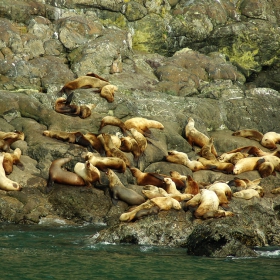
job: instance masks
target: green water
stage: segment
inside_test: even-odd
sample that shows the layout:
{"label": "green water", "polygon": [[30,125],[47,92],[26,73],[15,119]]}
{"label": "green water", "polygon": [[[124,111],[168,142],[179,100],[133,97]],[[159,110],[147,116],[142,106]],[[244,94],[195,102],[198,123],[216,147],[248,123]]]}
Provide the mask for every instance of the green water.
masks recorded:
{"label": "green water", "polygon": [[0,280],[13,279],[67,279],[75,279],[80,280],[89,279],[199,279],[280,279],[280,248],[272,248],[262,249],[258,258],[229,258],[220,259],[186,256],[186,249],[175,249],[150,246],[121,245],[105,244],[91,245],[85,240],[99,230],[99,226],[62,226],[52,227],[39,225],[35,226],[0,224],[0,254],[1,258],[0,273]]}

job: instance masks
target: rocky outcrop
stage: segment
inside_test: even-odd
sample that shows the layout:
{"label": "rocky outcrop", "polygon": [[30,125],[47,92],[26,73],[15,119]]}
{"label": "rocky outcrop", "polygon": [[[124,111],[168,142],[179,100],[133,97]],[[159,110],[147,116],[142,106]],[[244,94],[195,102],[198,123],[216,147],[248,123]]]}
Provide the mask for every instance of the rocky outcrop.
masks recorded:
{"label": "rocky outcrop", "polygon": [[[164,130],[152,129],[152,137],[140,162],[142,171],[168,174],[172,169],[203,182],[226,181],[233,179],[234,175],[211,171],[192,171],[185,166],[165,161],[168,150],[175,149],[187,153],[192,160],[198,156],[184,137],[184,128],[190,116],[194,119],[198,130],[214,138],[215,146],[219,154],[242,146],[253,145],[261,147],[257,141],[231,136],[232,132],[244,128],[256,129],[264,133],[270,131],[280,132],[278,113],[280,103],[278,82],[279,22],[277,1],[240,1],[234,5],[231,1],[100,1],[78,1],[67,1],[1,1],[0,32],[0,130],[5,132],[17,130],[25,133],[25,139],[12,143],[11,150],[21,148],[24,171],[16,166],[8,177],[24,186],[22,192],[0,190],[0,220],[18,223],[40,223],[48,219],[63,219],[67,222],[76,223],[90,222],[107,224],[106,228],[87,241],[163,245],[186,247],[188,254],[214,256],[253,256],[253,246],[279,245],[279,195],[270,192],[279,185],[279,174],[262,179],[261,183],[265,192],[264,198],[255,198],[249,201],[233,198],[228,206],[235,216],[206,220],[195,219],[190,211],[178,210],[163,211],[132,223],[119,223],[119,216],[128,209],[128,205],[120,200],[115,206],[111,200],[106,173],[101,172],[102,184],[92,188],[55,184],[53,191],[49,194],[45,192],[51,162],[57,158],[68,157],[73,158],[66,167],[72,171],[76,162],[84,161],[85,147],[49,138],[42,134],[44,130],[53,130],[89,132],[98,134],[101,120],[104,116],[113,115],[124,121],[136,115],[159,121],[164,125]],[[119,88],[111,104],[91,89],[76,89],[74,95],[73,102],[80,105],[96,104],[89,118],[81,119],[57,113],[53,108],[58,92],[64,84],[89,72],[97,73]],[[124,174],[118,174],[123,184],[141,194],[141,187],[137,185],[128,168]],[[118,127],[106,126],[101,131],[115,134],[120,131]],[[260,176],[257,170],[244,173],[245,178],[254,179]],[[118,63],[118,68],[113,68],[113,63]],[[130,160],[134,157],[127,153]]]}

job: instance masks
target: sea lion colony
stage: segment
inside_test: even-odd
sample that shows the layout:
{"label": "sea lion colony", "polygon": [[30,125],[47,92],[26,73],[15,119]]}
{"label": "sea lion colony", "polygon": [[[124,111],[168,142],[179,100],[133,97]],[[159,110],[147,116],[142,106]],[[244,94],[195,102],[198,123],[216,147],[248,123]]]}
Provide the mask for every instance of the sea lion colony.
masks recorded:
{"label": "sea lion colony", "polygon": [[[203,183],[197,182],[189,175],[185,175],[171,170],[170,175],[147,172],[142,172],[139,168],[139,159],[144,156],[149,140],[152,135],[150,128],[165,129],[160,122],[140,117],[135,117],[124,121],[112,116],[105,116],[101,121],[99,132],[95,133],[68,132],[51,130],[44,131],[43,135],[63,141],[80,145],[85,147],[89,150],[81,162],[76,163],[73,171],[66,170],[63,165],[71,160],[71,158],[60,158],[53,161],[49,169],[49,176],[46,189],[47,193],[51,191],[54,183],[78,186],[93,186],[98,182],[102,185],[100,172],[105,172],[109,180],[109,187],[113,204],[116,204],[119,199],[133,207],[120,216],[120,221],[131,221],[142,218],[148,215],[156,215],[160,210],[179,209],[192,211],[194,217],[203,219],[233,216],[232,212],[227,210],[232,197],[246,199],[256,197],[261,198],[264,194],[263,188],[259,185],[261,178],[271,175],[280,170],[280,154],[275,145],[280,142],[280,134],[269,132],[265,134],[249,129],[234,132],[233,136],[246,137],[259,142],[265,147],[274,151],[272,152],[265,152],[254,146],[241,147],[218,156],[214,143],[214,139],[210,138],[196,129],[194,119],[189,117],[185,130],[185,138],[192,147],[196,146],[200,148],[197,160],[190,160],[186,153],[174,150],[168,152],[165,157],[166,161],[187,166],[193,172],[200,170],[210,170],[238,175],[246,171],[259,170],[260,178],[253,181],[237,177],[229,182],[215,182]],[[60,91],[58,95],[66,94],[67,98],[59,97],[56,102],[55,111],[74,116],[78,115],[82,118],[90,116],[90,111],[93,107],[82,108],[76,105],[71,105],[74,90],[78,88],[97,88],[100,93],[105,86],[112,86],[105,92],[110,92],[110,98],[106,98],[108,102],[113,102],[114,93],[117,88],[104,79],[93,73],[88,74],[66,84]],[[20,132],[0,132],[0,148],[3,152],[0,156],[1,165],[0,176],[0,188],[9,191],[22,189],[19,184],[8,179],[5,175],[12,172],[13,163],[20,165],[21,152],[18,148],[12,153],[7,153],[10,149],[10,145],[17,140],[24,140],[24,134]],[[124,173],[127,168],[135,178],[136,184],[142,186],[142,196],[125,186],[114,172]],[[119,127],[121,132],[118,136],[100,132],[105,125],[113,125]],[[56,105],[63,99],[62,105]],[[129,153],[133,157],[128,157]],[[272,193],[280,193],[276,191]]]}

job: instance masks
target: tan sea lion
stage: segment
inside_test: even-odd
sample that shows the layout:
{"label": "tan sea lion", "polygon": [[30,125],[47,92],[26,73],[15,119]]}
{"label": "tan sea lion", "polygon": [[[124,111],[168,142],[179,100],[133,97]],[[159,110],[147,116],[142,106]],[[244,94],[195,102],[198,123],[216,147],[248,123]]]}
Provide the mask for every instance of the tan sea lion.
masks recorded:
{"label": "tan sea lion", "polygon": [[271,191],[272,194],[280,194],[280,187],[279,187],[277,188],[276,188],[272,190]]}
{"label": "tan sea lion", "polygon": [[71,104],[73,95],[73,91],[67,98],[61,97],[60,97],[55,101],[55,105],[54,108],[57,113],[65,114],[67,115],[74,116],[78,116],[83,119],[88,118],[91,114],[91,110],[97,106],[95,104],[81,105]]}
{"label": "tan sea lion", "polygon": [[74,132],[68,132],[56,130],[45,130],[44,132],[43,130],[43,135],[48,137],[63,141],[65,142],[74,143],[88,148],[89,151],[93,151],[93,147],[94,148],[92,144],[93,144],[91,140],[90,142],[87,136],[86,138],[82,133],[78,131]]}
{"label": "tan sea lion", "polygon": [[170,178],[165,178],[163,179],[165,183],[165,189],[168,194],[176,194],[181,195],[181,193],[178,189],[177,191],[176,185],[172,179]]}
{"label": "tan sea lion", "polygon": [[4,156],[3,153],[0,153],[0,189],[7,191],[20,191],[22,188],[20,184],[6,177],[5,171],[3,167]]}
{"label": "tan sea lion", "polygon": [[145,198],[133,190],[125,187],[120,180],[116,174],[110,169],[106,172],[109,180],[109,185],[113,204],[116,205],[119,199],[125,202],[129,205],[139,205],[145,202]]}
{"label": "tan sea lion", "polygon": [[173,198],[168,196],[169,197],[158,197],[151,199],[152,202],[160,208],[160,210],[169,210],[173,208],[174,209],[179,210],[181,209],[181,205],[180,204],[177,200]]}
{"label": "tan sea lion", "polygon": [[243,130],[239,130],[232,133],[232,136],[236,136],[243,137],[253,140],[255,140],[259,142],[262,140],[263,136],[264,135],[260,132],[254,129],[241,129]]}
{"label": "tan sea lion", "polygon": [[104,172],[106,172],[108,169],[112,169],[118,172],[123,173],[124,173],[126,169],[126,165],[124,161],[121,159],[117,157],[103,157],[92,154],[94,153],[88,152],[85,157],[86,160],[90,161],[91,164],[99,169]]}
{"label": "tan sea lion", "polygon": [[81,76],[76,79],[69,82],[65,84],[59,92],[58,95],[60,96],[64,93],[68,96],[73,90],[81,88],[101,88],[104,86],[109,84],[109,82],[105,80],[101,80],[99,76],[98,77],[92,76],[90,76],[94,74],[89,72],[87,76]]}
{"label": "tan sea lion", "polygon": [[213,160],[208,160],[202,157],[200,157],[196,160],[201,163],[205,166],[212,166],[214,167],[210,168],[211,170],[216,171],[220,171],[227,174],[231,174],[233,172],[234,166],[232,163],[223,162],[219,162],[218,160],[211,161]]}
{"label": "tan sea lion", "polygon": [[236,177],[232,180],[226,183],[232,188],[233,192],[239,191],[244,189],[253,187],[258,186],[262,178],[258,178],[253,180],[250,180],[246,178],[240,178]]}
{"label": "tan sea lion", "polygon": [[150,136],[151,134],[150,128],[163,129],[164,129],[164,126],[159,122],[154,120],[150,120],[142,117],[136,117],[129,119],[124,122],[126,128],[129,129],[134,128],[141,133],[146,136]]}
{"label": "tan sea lion", "polygon": [[142,134],[136,129],[134,128],[130,128],[129,130],[136,141],[138,145],[140,154],[143,154],[145,151],[147,147],[147,141],[146,137]]}
{"label": "tan sea lion", "polygon": [[221,182],[214,182],[214,183],[208,186],[207,189],[210,190],[214,191],[217,195],[219,199],[219,205],[223,207],[228,207],[229,200],[231,199],[232,195],[232,191],[229,185],[225,183]]}
{"label": "tan sea lion", "polygon": [[4,132],[0,131],[0,151],[8,152],[10,150],[10,146],[15,142],[19,140],[24,140],[25,136],[23,132],[18,131],[10,132]]}
{"label": "tan sea lion", "polygon": [[106,85],[101,88],[100,96],[106,99],[108,101],[106,102],[112,103],[114,100],[115,91],[119,90],[118,89],[118,87],[114,85]]}
{"label": "tan sea lion", "polygon": [[89,187],[96,182],[99,182],[101,185],[101,177],[99,169],[94,166],[87,160],[85,163],[79,162],[76,163],[74,167],[74,172],[78,175],[84,180],[88,187]]}
{"label": "tan sea lion", "polygon": [[147,185],[143,187],[142,192],[146,198],[147,197],[149,199],[157,197],[161,197],[168,196],[168,193],[162,188],[151,185]]}
{"label": "tan sea lion", "polygon": [[262,139],[261,140],[261,145],[271,150],[273,150],[277,149],[276,143],[280,143],[280,133],[272,132],[268,132],[264,134]]}
{"label": "tan sea lion", "polygon": [[239,160],[234,167],[233,172],[233,174],[238,174],[249,171],[256,170],[256,169],[258,165],[258,160],[262,158],[260,157],[248,157]]}
{"label": "tan sea lion", "polygon": [[213,137],[209,138],[208,143],[204,145],[203,146],[198,154],[202,157],[206,158],[204,159],[215,161],[217,159],[215,155],[212,153],[213,147],[213,138],[211,138]]}
{"label": "tan sea lion", "polygon": [[280,158],[276,156],[271,155],[268,155],[264,156],[261,158],[265,160],[265,162],[269,162],[273,164],[274,168],[276,171],[280,171]]}
{"label": "tan sea lion", "polygon": [[187,175],[187,179],[186,188],[184,192],[184,193],[189,194],[195,195],[199,193],[200,191],[199,184],[189,175]]}
{"label": "tan sea lion", "polygon": [[262,179],[263,178],[267,177],[271,175],[272,175],[276,176],[275,169],[273,163],[269,162],[263,161],[262,157],[259,161],[258,159],[256,170],[257,169]]}
{"label": "tan sea lion", "polygon": [[126,127],[123,121],[122,122],[119,118],[112,116],[106,116],[102,118],[101,123],[99,129],[100,132],[102,128],[107,125],[111,125],[116,126],[120,128],[124,135],[126,135],[127,128]]}
{"label": "tan sea lion", "polygon": [[[193,118],[189,117],[187,125],[185,127],[185,135],[188,142],[192,147],[195,145],[196,145],[201,148],[205,145],[207,145],[209,141],[209,137],[204,134],[196,129],[194,126],[195,123]],[[216,157],[218,156],[214,146],[213,144],[211,151],[214,155]]]}
{"label": "tan sea lion", "polygon": [[65,170],[62,166],[66,163],[72,160],[70,159],[72,158],[61,158],[54,160],[51,164],[49,170],[49,176],[47,184],[46,192],[48,193],[52,190],[54,182],[61,184],[63,184],[75,186],[85,186],[85,183],[83,179],[78,175],[76,173]]}
{"label": "tan sea lion", "polygon": [[249,156],[249,154],[240,152],[235,152],[233,153],[224,153],[218,157],[218,161],[222,162],[233,163],[231,164],[235,165],[239,159],[245,158]]}
{"label": "tan sea lion", "polygon": [[246,200],[250,199],[254,197],[259,197],[257,198],[261,197],[260,195],[260,191],[255,189],[250,188],[248,189],[243,190],[233,193],[234,198],[235,197],[238,198],[246,199]]}
{"label": "tan sea lion", "polygon": [[170,150],[172,151],[168,151],[168,155],[164,158],[169,162],[185,165],[183,166],[186,166],[194,172],[196,171],[203,170],[213,169],[216,167],[212,164],[208,165],[204,165],[204,164],[198,161],[189,159],[187,154],[183,152],[181,152],[174,150]]}
{"label": "tan sea lion", "polygon": [[16,148],[12,154],[7,152],[3,153],[4,157],[3,163],[3,167],[5,171],[6,174],[8,174],[12,173],[13,169],[13,165],[17,165],[19,168],[23,170],[24,168],[23,164],[20,161],[21,154],[21,150],[18,148]]}
{"label": "tan sea lion", "polygon": [[170,171],[171,180],[172,179],[177,179],[181,180],[185,185],[187,181],[187,177],[186,175],[182,175],[177,171],[171,170],[173,171]]}
{"label": "tan sea lion", "polygon": [[105,152],[102,144],[99,138],[98,139],[98,134],[90,133],[88,132],[83,135],[83,138],[78,138],[78,144],[79,144],[83,143],[84,147],[86,145],[88,147],[86,143],[86,141],[84,145],[84,139],[86,139],[90,144],[98,153],[103,154]]}
{"label": "tan sea lion", "polygon": [[137,142],[134,138],[130,136],[125,136],[127,137],[121,137],[120,140],[121,141],[120,150],[122,150],[124,152],[131,152],[133,155],[135,160],[138,160],[140,155],[141,154],[140,149]]}
{"label": "tan sea lion", "polygon": [[158,206],[154,206],[148,209],[142,209],[136,212],[136,213],[133,220],[138,220],[143,218],[147,216],[155,215],[159,213],[160,209]]}
{"label": "tan sea lion", "polygon": [[131,165],[130,161],[129,160],[125,154],[125,153],[120,150],[120,149],[115,146],[112,140],[110,135],[106,133],[102,133],[102,137],[104,141],[103,143],[104,145],[104,149],[107,157],[117,157],[122,159],[126,164],[126,166],[130,167]]}

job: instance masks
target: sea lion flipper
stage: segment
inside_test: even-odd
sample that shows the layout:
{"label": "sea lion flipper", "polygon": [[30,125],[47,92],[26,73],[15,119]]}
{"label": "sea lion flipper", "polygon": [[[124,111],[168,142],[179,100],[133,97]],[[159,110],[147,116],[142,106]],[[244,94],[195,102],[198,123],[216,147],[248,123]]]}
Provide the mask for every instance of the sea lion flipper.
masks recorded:
{"label": "sea lion flipper", "polygon": [[112,197],[112,202],[114,206],[116,206],[118,202],[118,199],[116,199]]}
{"label": "sea lion flipper", "polygon": [[74,94],[74,92],[72,92],[67,96],[66,103],[64,104],[69,105],[70,105],[72,101]]}
{"label": "sea lion flipper", "polygon": [[158,179],[163,181],[164,179],[165,178],[161,175],[157,173],[150,173],[151,175]]}

